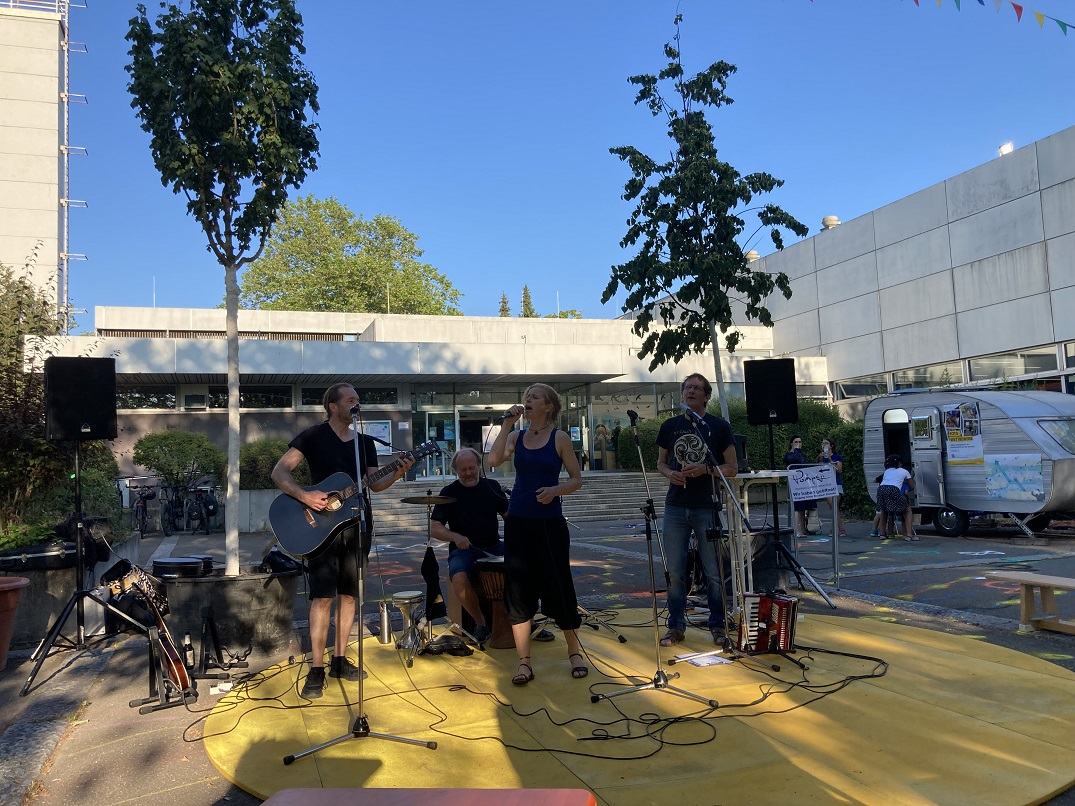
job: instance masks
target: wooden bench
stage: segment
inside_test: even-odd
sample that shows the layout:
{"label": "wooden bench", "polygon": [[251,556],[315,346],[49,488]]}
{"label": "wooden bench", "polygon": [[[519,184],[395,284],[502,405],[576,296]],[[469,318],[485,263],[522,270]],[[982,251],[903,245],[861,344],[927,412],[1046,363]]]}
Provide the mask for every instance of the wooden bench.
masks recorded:
{"label": "wooden bench", "polygon": [[[993,572],[989,574],[991,579],[1019,584],[1021,588],[1020,605],[1020,630],[1045,629],[1075,635],[1075,621],[1060,618],[1056,604],[1055,591],[1075,591],[1075,579],[1027,572]],[[1040,610],[1035,609],[1034,589],[1040,590]]]}

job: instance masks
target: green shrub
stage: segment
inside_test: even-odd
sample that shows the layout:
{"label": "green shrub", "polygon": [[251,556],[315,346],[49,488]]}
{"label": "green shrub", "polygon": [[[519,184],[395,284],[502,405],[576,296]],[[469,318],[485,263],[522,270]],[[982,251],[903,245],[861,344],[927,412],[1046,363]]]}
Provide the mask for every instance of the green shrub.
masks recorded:
{"label": "green shrub", "polygon": [[143,435],[135,444],[133,451],[134,462],[160,475],[166,486],[185,486],[205,475],[213,475],[221,485],[226,481],[226,455],[204,435],[176,430],[164,430]]}
{"label": "green shrub", "polygon": [[[240,488],[248,490],[273,489],[275,485],[271,478],[271,472],[278,460],[288,449],[288,441],[281,438],[263,438],[240,447]],[[308,464],[303,460],[296,469],[293,474],[297,482],[304,486],[311,486]]]}

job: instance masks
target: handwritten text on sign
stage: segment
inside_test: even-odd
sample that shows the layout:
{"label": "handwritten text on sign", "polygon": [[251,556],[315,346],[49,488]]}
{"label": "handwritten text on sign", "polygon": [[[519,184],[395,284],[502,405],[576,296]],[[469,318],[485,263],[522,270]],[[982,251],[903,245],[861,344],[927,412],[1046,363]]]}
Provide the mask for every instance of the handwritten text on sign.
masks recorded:
{"label": "handwritten text on sign", "polygon": [[788,479],[792,500],[796,502],[834,497],[838,494],[834,468],[830,463],[808,467],[790,468]]}

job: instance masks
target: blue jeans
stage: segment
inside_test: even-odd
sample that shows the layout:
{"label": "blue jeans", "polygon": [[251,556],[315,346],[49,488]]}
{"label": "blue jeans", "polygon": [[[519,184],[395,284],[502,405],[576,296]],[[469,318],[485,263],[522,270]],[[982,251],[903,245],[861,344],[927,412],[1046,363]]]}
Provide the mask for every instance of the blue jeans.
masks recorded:
{"label": "blue jeans", "polygon": [[685,612],[689,581],[687,577],[687,557],[691,532],[696,536],[698,551],[707,579],[707,592],[709,612],[708,625],[711,630],[724,627],[724,607],[717,556],[719,542],[709,542],[706,538],[707,530],[714,526],[714,511],[712,507],[686,507],[665,505],[663,524],[663,536],[669,576],[667,602],[667,628],[685,632],[687,626]]}

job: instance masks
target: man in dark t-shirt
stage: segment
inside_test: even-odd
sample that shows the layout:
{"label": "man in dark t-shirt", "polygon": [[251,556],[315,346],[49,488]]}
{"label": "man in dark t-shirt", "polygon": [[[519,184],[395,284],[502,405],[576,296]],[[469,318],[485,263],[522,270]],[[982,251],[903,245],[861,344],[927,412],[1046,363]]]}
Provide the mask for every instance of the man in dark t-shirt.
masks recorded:
{"label": "man in dark t-shirt", "polygon": [[304,458],[308,464],[314,486],[338,471],[345,473],[353,480],[363,477],[365,531],[361,536],[358,523],[343,530],[324,550],[309,558],[311,668],[301,693],[302,698],[315,699],[322,696],[325,677],[324,665],[333,597],[337,598],[335,643],[329,676],[355,681],[365,674],[345,655],[360,589],[360,562],[364,564],[368,556],[373,522],[368,492],[386,490],[414,464],[414,458],[401,454],[393,474],[378,477],[376,445],[371,438],[358,434],[361,469],[356,466],[355,439],[350,412],[360,404],[358,394],[350,384],[340,383],[332,386],[325,393],[323,403],[328,416],[327,421],[302,431],[291,443],[272,471],[272,478],[280,490],[315,511],[323,511],[330,501],[328,493],[314,489],[306,490],[293,478],[293,471]]}
{"label": "man in dark t-shirt", "polygon": [[718,471],[712,462],[719,463],[719,470],[727,479],[736,476],[738,465],[733,434],[728,422],[705,411],[713,390],[707,379],[699,374],[691,374],[681,384],[681,401],[686,410],[662,423],[657,439],[659,451],[657,468],[670,482],[665,503],[663,533],[669,574],[667,632],[660,642],[662,646],[672,646],[682,641],[686,630],[687,556],[691,533],[695,535],[699,556],[706,573],[709,612],[708,625],[715,643],[722,644],[724,640],[724,605],[717,553],[719,542],[709,539],[711,531],[719,527],[715,521],[720,499],[713,494],[721,489]]}
{"label": "man in dark t-shirt", "polygon": [[453,503],[436,505],[431,513],[430,536],[449,543],[449,574],[456,597],[475,622],[474,637],[480,644],[488,639],[490,632],[469,576],[476,561],[491,556],[504,557],[504,544],[500,537],[498,516],[504,516],[509,503],[499,483],[481,476],[481,456],[475,449],[466,447],[460,449],[453,458],[451,466],[458,478],[442,489],[439,494],[457,499]]}

